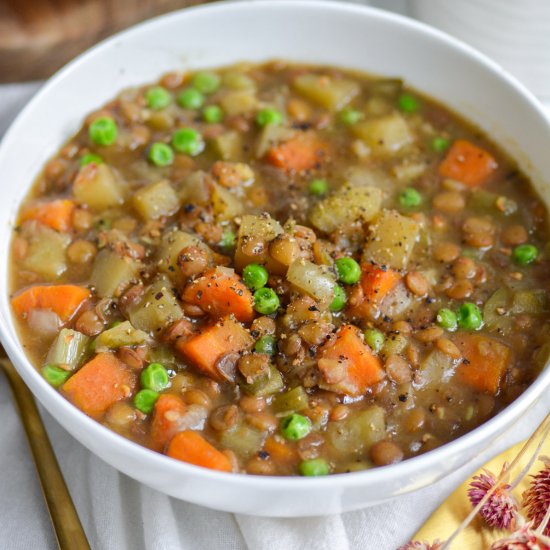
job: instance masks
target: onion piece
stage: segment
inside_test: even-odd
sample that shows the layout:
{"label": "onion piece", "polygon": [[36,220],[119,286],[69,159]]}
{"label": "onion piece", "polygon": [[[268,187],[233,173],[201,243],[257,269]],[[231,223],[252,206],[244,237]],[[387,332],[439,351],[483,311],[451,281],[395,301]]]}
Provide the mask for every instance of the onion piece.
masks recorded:
{"label": "onion piece", "polygon": [[318,301],[321,307],[328,307],[334,298],[334,288],[336,284],[335,275],[331,272],[327,266],[319,266],[307,260],[302,259],[298,259],[291,264],[287,273],[287,280],[297,288],[309,295]]}
{"label": "onion piece", "polygon": [[30,329],[39,333],[42,335],[48,335],[52,336],[58,333],[60,328],[62,325],[60,318],[56,313],[50,310],[42,309],[31,309],[28,314],[27,322]]}

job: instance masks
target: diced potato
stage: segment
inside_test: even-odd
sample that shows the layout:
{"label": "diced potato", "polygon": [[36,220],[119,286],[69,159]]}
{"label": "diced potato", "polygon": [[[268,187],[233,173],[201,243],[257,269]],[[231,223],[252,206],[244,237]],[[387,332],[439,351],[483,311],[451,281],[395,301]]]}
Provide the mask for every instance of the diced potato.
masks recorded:
{"label": "diced potato", "polygon": [[95,341],[95,349],[97,352],[104,351],[108,349],[115,349],[124,346],[133,346],[143,344],[148,338],[148,334],[133,327],[129,321],[125,321],[105,331],[98,335]]}
{"label": "diced potato", "polygon": [[419,225],[412,219],[404,216],[393,210],[384,210],[370,227],[370,236],[364,252],[364,261],[370,261],[396,269],[406,269],[419,234]]}
{"label": "diced potato", "polygon": [[352,128],[354,134],[365,142],[371,149],[374,154],[382,156],[388,156],[393,155],[405,147],[413,142],[414,138],[405,119],[400,114],[394,113],[394,114],[367,120],[355,124]]}
{"label": "diced potato", "polygon": [[129,313],[130,322],[138,329],[151,333],[158,333],[163,329],[173,322],[183,317],[183,312],[172,290],[172,285],[166,278],[161,277],[152,284],[145,293],[140,302],[131,309]]}
{"label": "diced potato", "polygon": [[249,458],[260,450],[263,445],[265,437],[264,433],[251,427],[244,423],[241,423],[231,429],[222,431],[220,438],[220,443],[223,448],[227,448],[232,450],[240,456],[245,458]]}
{"label": "diced potato", "polygon": [[355,165],[346,170],[343,175],[348,186],[355,187],[374,187],[381,190],[385,195],[389,195],[395,191],[395,183],[386,171],[369,166]]}
{"label": "diced potato", "polygon": [[175,191],[168,181],[164,180],[148,185],[140,189],[133,195],[132,200],[133,206],[142,218],[147,221],[174,214],[178,210],[180,205],[178,197]]}
{"label": "diced potato", "polygon": [[393,167],[392,171],[395,176],[400,183],[405,184],[409,183],[420,177],[426,170],[427,166],[425,163],[421,162],[412,163],[408,162],[404,162]]}
{"label": "diced potato", "polygon": [[345,186],[340,189],[315,205],[312,210],[309,217],[311,222],[317,229],[329,233],[335,230],[339,227],[359,220],[366,222],[371,221],[379,211],[381,206],[383,194],[380,189],[373,187],[357,187]]}
{"label": "diced potato", "polygon": [[124,201],[124,195],[122,187],[112,171],[107,164],[99,164],[91,163],[82,167],[79,171],[73,185],[73,193],[76,200],[81,204],[85,204],[94,210],[99,211],[122,204]]}
{"label": "diced potato", "polygon": [[413,306],[413,298],[411,294],[403,283],[404,282],[399,282],[383,299],[379,305],[373,308],[377,317],[383,316],[385,315],[395,321],[401,320],[407,318],[411,312],[411,306]]}
{"label": "diced potato", "polygon": [[245,89],[228,92],[220,98],[219,102],[224,112],[230,116],[243,114],[257,109],[258,105],[258,100],[253,90],[246,89]]}
{"label": "diced potato", "polygon": [[180,192],[180,199],[183,204],[205,204],[210,201],[212,188],[212,181],[210,175],[202,170],[198,170],[191,173],[183,182]]}
{"label": "diced potato", "polygon": [[364,410],[352,413],[344,420],[330,423],[327,429],[327,435],[328,439],[336,451],[346,454],[352,453],[357,455],[361,455],[375,443],[386,436],[386,421],[384,408],[374,405]]}
{"label": "diced potato", "polygon": [[223,77],[223,82],[224,86],[233,90],[250,90],[254,91],[256,88],[256,84],[254,80],[249,76],[244,73],[235,71],[227,72]]}
{"label": "diced potato", "polygon": [[[268,254],[268,243],[276,237],[284,232],[280,223],[266,214],[264,215],[243,215],[239,230],[235,256],[235,265],[238,272],[250,263],[255,263],[266,264],[269,270],[275,269],[279,273],[286,273],[285,267],[271,259]],[[249,254],[246,246],[253,239],[259,254]]]}
{"label": "diced potato", "polygon": [[68,234],[60,233],[41,224],[37,224],[33,223],[29,228],[33,228],[28,237],[29,247],[26,255],[23,261],[21,262],[22,268],[33,272],[39,275],[44,279],[54,281],[64,273],[67,269],[66,250],[72,240]]}
{"label": "diced potato", "polygon": [[172,281],[179,283],[183,281],[180,269],[178,268],[177,261],[178,256],[182,249],[191,246],[197,247],[205,251],[210,258],[212,251],[200,238],[195,235],[181,231],[172,231],[165,234],[162,239],[157,258],[157,264],[159,271],[167,274]]}
{"label": "diced potato", "polygon": [[242,199],[239,198],[229,190],[217,184],[213,184],[213,189],[211,199],[214,214],[219,221],[224,220],[230,220],[243,213],[243,206]]}
{"label": "diced potato", "polygon": [[418,370],[419,375],[416,383],[417,387],[422,388],[447,382],[455,374],[455,364],[450,356],[434,348],[429,354],[421,363]]}
{"label": "diced potato", "polygon": [[511,312],[516,315],[518,314],[541,315],[548,309],[548,300],[547,293],[541,289],[529,290],[525,289],[516,291],[513,297]]}
{"label": "diced potato", "polygon": [[347,79],[337,79],[322,75],[308,74],[297,76],[292,85],[295,90],[307,99],[331,111],[339,111],[344,107],[355,97],[360,93],[360,86],[357,82]]}
{"label": "diced potato", "polygon": [[256,157],[261,158],[266,154],[269,149],[279,143],[290,139],[295,135],[295,131],[284,126],[268,125],[264,127],[259,136],[256,147]]}
{"label": "diced potato", "polygon": [[381,354],[386,357],[392,354],[399,354],[403,352],[408,345],[409,342],[407,337],[403,334],[391,334],[384,342],[384,344],[381,350]]}
{"label": "diced potato", "polygon": [[119,296],[132,281],[137,280],[140,267],[140,263],[128,257],[122,257],[112,251],[107,249],[103,249],[97,255],[94,261],[90,282],[100,297],[114,297]]}
{"label": "diced potato", "polygon": [[228,131],[214,138],[212,142],[215,152],[219,155],[222,160],[235,161],[241,160],[243,155],[242,135],[236,131]]}
{"label": "diced potato", "polygon": [[334,289],[336,281],[332,271],[326,266],[321,266],[304,259],[298,259],[292,263],[288,269],[287,276],[288,281],[301,291],[309,295],[319,302],[321,306],[328,307],[334,298]]}

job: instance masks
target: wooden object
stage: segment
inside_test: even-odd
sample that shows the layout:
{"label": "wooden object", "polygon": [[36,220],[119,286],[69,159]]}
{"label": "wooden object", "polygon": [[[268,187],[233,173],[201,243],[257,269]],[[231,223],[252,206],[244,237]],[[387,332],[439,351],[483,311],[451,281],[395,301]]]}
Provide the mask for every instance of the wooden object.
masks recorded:
{"label": "wooden object", "polygon": [[47,78],[64,64],[78,54],[100,40],[119,30],[145,19],[180,8],[205,2],[205,0],[0,0],[0,82],[12,82]]}

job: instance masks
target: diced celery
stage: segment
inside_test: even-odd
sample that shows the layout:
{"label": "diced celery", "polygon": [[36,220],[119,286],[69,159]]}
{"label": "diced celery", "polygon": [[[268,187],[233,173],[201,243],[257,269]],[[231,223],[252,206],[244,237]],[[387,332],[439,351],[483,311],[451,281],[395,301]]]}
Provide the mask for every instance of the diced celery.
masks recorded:
{"label": "diced celery", "polygon": [[503,335],[508,334],[512,327],[514,319],[510,317],[511,294],[510,290],[505,287],[499,287],[489,298],[485,303],[483,309],[483,318],[486,328],[492,331],[497,331]]}
{"label": "diced celery", "polygon": [[405,335],[401,334],[392,334],[385,339],[381,352],[384,356],[388,356],[394,354],[399,354],[405,350],[409,343],[408,339]]}
{"label": "diced celery", "polygon": [[223,448],[228,448],[244,458],[249,458],[260,450],[264,442],[265,434],[243,423],[242,423],[229,430],[225,430],[220,437],[220,443]]}
{"label": "diced celery", "polygon": [[386,414],[383,408],[376,405],[374,405],[364,410],[353,412],[344,420],[330,423],[327,429],[327,438],[335,449],[340,452],[348,455],[352,453],[358,455],[369,449],[372,445],[386,436]]}
{"label": "diced celery", "polygon": [[162,180],[139,189],[133,196],[132,201],[134,207],[144,220],[157,219],[164,216],[169,216],[175,213],[180,206],[177,194],[168,181]]}
{"label": "diced celery", "polygon": [[251,383],[245,383],[240,384],[241,388],[248,394],[254,395],[260,397],[264,397],[278,392],[282,390],[284,386],[284,382],[280,373],[274,365],[270,365],[269,369],[265,375],[259,377]]}
{"label": "diced celery", "polygon": [[148,289],[138,304],[133,307],[129,312],[129,317],[133,326],[141,330],[151,333],[157,333],[173,322],[183,317],[183,312],[173,292],[171,283],[165,278],[161,277],[154,282]]}
{"label": "diced celery", "polygon": [[281,414],[284,413],[289,413],[298,412],[307,408],[309,400],[308,395],[303,386],[298,386],[276,397],[273,402],[273,406],[276,412]]}
{"label": "diced celery", "polygon": [[85,335],[77,331],[71,329],[63,328],[51,346],[46,359],[46,363],[61,367],[71,371],[78,368],[87,351],[90,339]]}
{"label": "diced celery", "polygon": [[102,249],[97,255],[94,261],[90,282],[100,297],[109,297],[118,296],[132,281],[136,280],[139,273],[140,265],[138,262],[126,256],[122,257],[114,252],[107,249]]}
{"label": "diced celery", "polygon": [[125,321],[105,331],[98,335],[95,341],[95,348],[98,352],[104,349],[115,349],[124,346],[131,346],[143,344],[148,338],[148,334],[133,327],[129,321]]}
{"label": "diced celery", "polygon": [[548,299],[546,291],[539,289],[529,290],[525,289],[516,291],[513,296],[511,312],[514,314],[519,314],[542,315],[548,308]]}
{"label": "diced celery", "polygon": [[299,93],[307,99],[331,111],[338,111],[342,109],[355,97],[360,93],[360,86],[358,82],[352,80],[331,78],[325,75],[318,75],[309,73],[298,76],[293,82],[292,87]]}
{"label": "diced celery", "polygon": [[148,349],[147,356],[147,361],[150,363],[159,363],[167,367],[171,367],[176,365],[177,361],[170,347],[166,345],[160,345]]}
{"label": "diced celery", "polygon": [[59,233],[54,230],[40,224],[33,224],[34,230],[28,237],[29,247],[26,255],[22,263],[22,268],[33,272],[48,280],[56,280],[67,270],[66,255],[66,249],[69,245],[71,241],[70,236],[64,233]]}
{"label": "diced celery", "polygon": [[393,210],[383,210],[370,227],[370,235],[364,253],[364,260],[374,262],[380,265],[385,265],[397,269],[406,269],[410,258],[419,235],[419,225],[412,218],[406,217]]}
{"label": "diced celery", "polygon": [[91,163],[82,167],[76,177],[73,187],[73,193],[77,201],[88,206],[93,210],[100,211],[110,207],[121,205],[124,201],[124,193],[120,183],[107,164],[104,163],[100,164]]}

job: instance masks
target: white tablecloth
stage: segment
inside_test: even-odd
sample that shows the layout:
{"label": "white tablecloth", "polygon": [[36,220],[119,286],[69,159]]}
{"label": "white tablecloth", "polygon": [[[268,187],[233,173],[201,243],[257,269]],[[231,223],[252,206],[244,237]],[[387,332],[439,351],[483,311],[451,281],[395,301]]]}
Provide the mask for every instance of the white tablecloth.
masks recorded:
{"label": "white tablecloth", "polygon": [[[136,482],[105,464],[76,441],[45,412],[43,416],[61,467],[93,550],[310,550],[393,550],[408,540],[434,510],[459,483],[493,455],[528,436],[550,409],[548,400],[537,404],[510,432],[474,461],[433,486],[379,506],[345,514],[307,519],[266,519],[213,511],[167,497]],[[48,550],[56,548],[55,542],[24,434],[5,383],[0,374],[0,550]],[[37,84],[0,86],[0,135],[37,88]]]}

